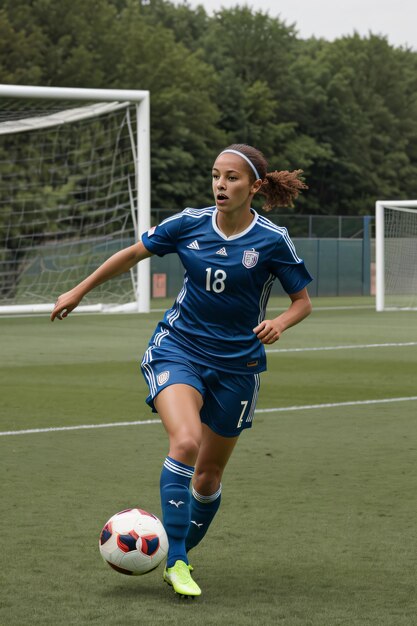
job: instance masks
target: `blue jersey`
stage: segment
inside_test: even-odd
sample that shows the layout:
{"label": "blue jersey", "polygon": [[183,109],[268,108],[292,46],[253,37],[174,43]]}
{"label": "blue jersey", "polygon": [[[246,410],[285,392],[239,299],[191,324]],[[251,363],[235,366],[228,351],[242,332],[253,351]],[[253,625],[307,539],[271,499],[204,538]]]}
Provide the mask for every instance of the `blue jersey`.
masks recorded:
{"label": "blue jersey", "polygon": [[264,319],[268,300],[274,280],[278,278],[287,294],[296,293],[304,288],[312,279],[303,262],[298,256],[285,228],[279,227],[252,209],[254,217],[249,227],[236,235],[228,237],[218,228],[216,219],[217,211],[216,206],[202,209],[187,209],[164,220],[161,224],[142,235],[143,244],[151,252],[160,256],[174,252],[178,254],[185,269],[183,286],[172,308],[168,310],[150,342],[165,348],[175,356],[175,350],[188,355],[190,360],[218,369],[235,373],[257,373],[266,369],[266,360],[264,347],[252,330]]}

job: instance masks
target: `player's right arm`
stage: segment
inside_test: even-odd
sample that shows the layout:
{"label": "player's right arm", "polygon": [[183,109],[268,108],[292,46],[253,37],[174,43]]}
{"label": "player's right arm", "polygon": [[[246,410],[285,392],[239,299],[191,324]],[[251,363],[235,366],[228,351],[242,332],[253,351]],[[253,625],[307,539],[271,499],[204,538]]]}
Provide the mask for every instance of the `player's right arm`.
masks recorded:
{"label": "player's right arm", "polygon": [[144,259],[151,257],[152,253],[146,249],[141,241],[116,253],[108,259],[96,270],[84,280],[71,290],[59,296],[50,317],[53,322],[55,318],[62,319],[67,317],[70,312],[76,308],[84,296],[90,291],[99,285],[118,275],[128,271],[139,262]]}

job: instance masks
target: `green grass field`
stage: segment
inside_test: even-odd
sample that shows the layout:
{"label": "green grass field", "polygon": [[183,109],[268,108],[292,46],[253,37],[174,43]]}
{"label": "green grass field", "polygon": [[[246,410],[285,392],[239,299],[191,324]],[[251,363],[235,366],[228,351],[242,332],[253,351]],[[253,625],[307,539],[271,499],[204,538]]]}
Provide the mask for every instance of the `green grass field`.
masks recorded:
{"label": "green grass field", "polygon": [[[114,512],[137,504],[159,515],[159,472],[167,447],[166,436],[159,423],[4,435],[4,432],[154,419],[144,401],[146,390],[138,364],[160,314],[103,316],[71,315],[66,321],[50,323],[48,317],[0,318],[1,372],[1,547],[0,626],[43,625],[168,625],[403,626],[416,624],[417,412],[417,312],[375,313],[371,298],[321,299],[314,301],[315,311],[305,322],[285,334],[269,356],[269,368],[263,379],[253,430],[244,432],[223,478],[223,505],[205,541],[192,554],[195,578],[204,591],[201,599],[181,602],[162,580],[162,566],[144,577],[132,578],[119,575],[102,562],[97,542],[102,525]],[[275,316],[283,301],[272,300],[270,314]]]}

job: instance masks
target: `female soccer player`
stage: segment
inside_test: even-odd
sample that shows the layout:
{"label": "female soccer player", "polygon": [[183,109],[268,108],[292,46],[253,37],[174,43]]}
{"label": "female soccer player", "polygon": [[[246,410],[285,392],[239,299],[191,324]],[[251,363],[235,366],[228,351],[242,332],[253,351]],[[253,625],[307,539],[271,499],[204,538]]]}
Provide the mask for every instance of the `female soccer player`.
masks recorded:
{"label": "female soccer player", "polygon": [[[169,437],[169,451],[162,468],[160,487],[163,522],[170,542],[164,579],[182,596],[198,596],[202,591],[192,578],[187,553],[201,541],[220,506],[223,472],[241,432],[252,425],[260,382],[260,373],[266,369],[265,344],[275,343],[284,331],[304,319],[312,310],[306,287],[311,278],[285,229],[277,226],[250,207],[256,192],[266,197],[265,209],[291,204],[305,184],[298,178],[300,171],[267,173],[267,163],[262,153],[253,147],[237,144],[224,149],[215,160],[211,177],[216,206],[200,209],[187,208],[143,234],[141,241],[115,254],[75,288],[59,297],[51,315],[51,320],[65,318],[92,288],[125,271],[152,254],[178,253],[185,268],[184,283],[177,299],[156,328],[142,362],[142,371],[149,387],[148,404],[160,417]],[[272,284],[277,277],[290,298],[289,308],[274,319],[264,319]]]}

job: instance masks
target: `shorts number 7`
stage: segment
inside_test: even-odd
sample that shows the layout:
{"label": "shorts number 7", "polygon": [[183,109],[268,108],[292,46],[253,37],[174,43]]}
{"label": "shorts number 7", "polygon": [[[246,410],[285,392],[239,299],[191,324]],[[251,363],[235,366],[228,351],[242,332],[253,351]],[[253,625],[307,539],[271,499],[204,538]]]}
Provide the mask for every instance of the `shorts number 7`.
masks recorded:
{"label": "shorts number 7", "polygon": [[243,407],[237,426],[237,428],[240,428],[242,424],[243,419],[248,403],[248,401],[241,401],[241,404]]}

